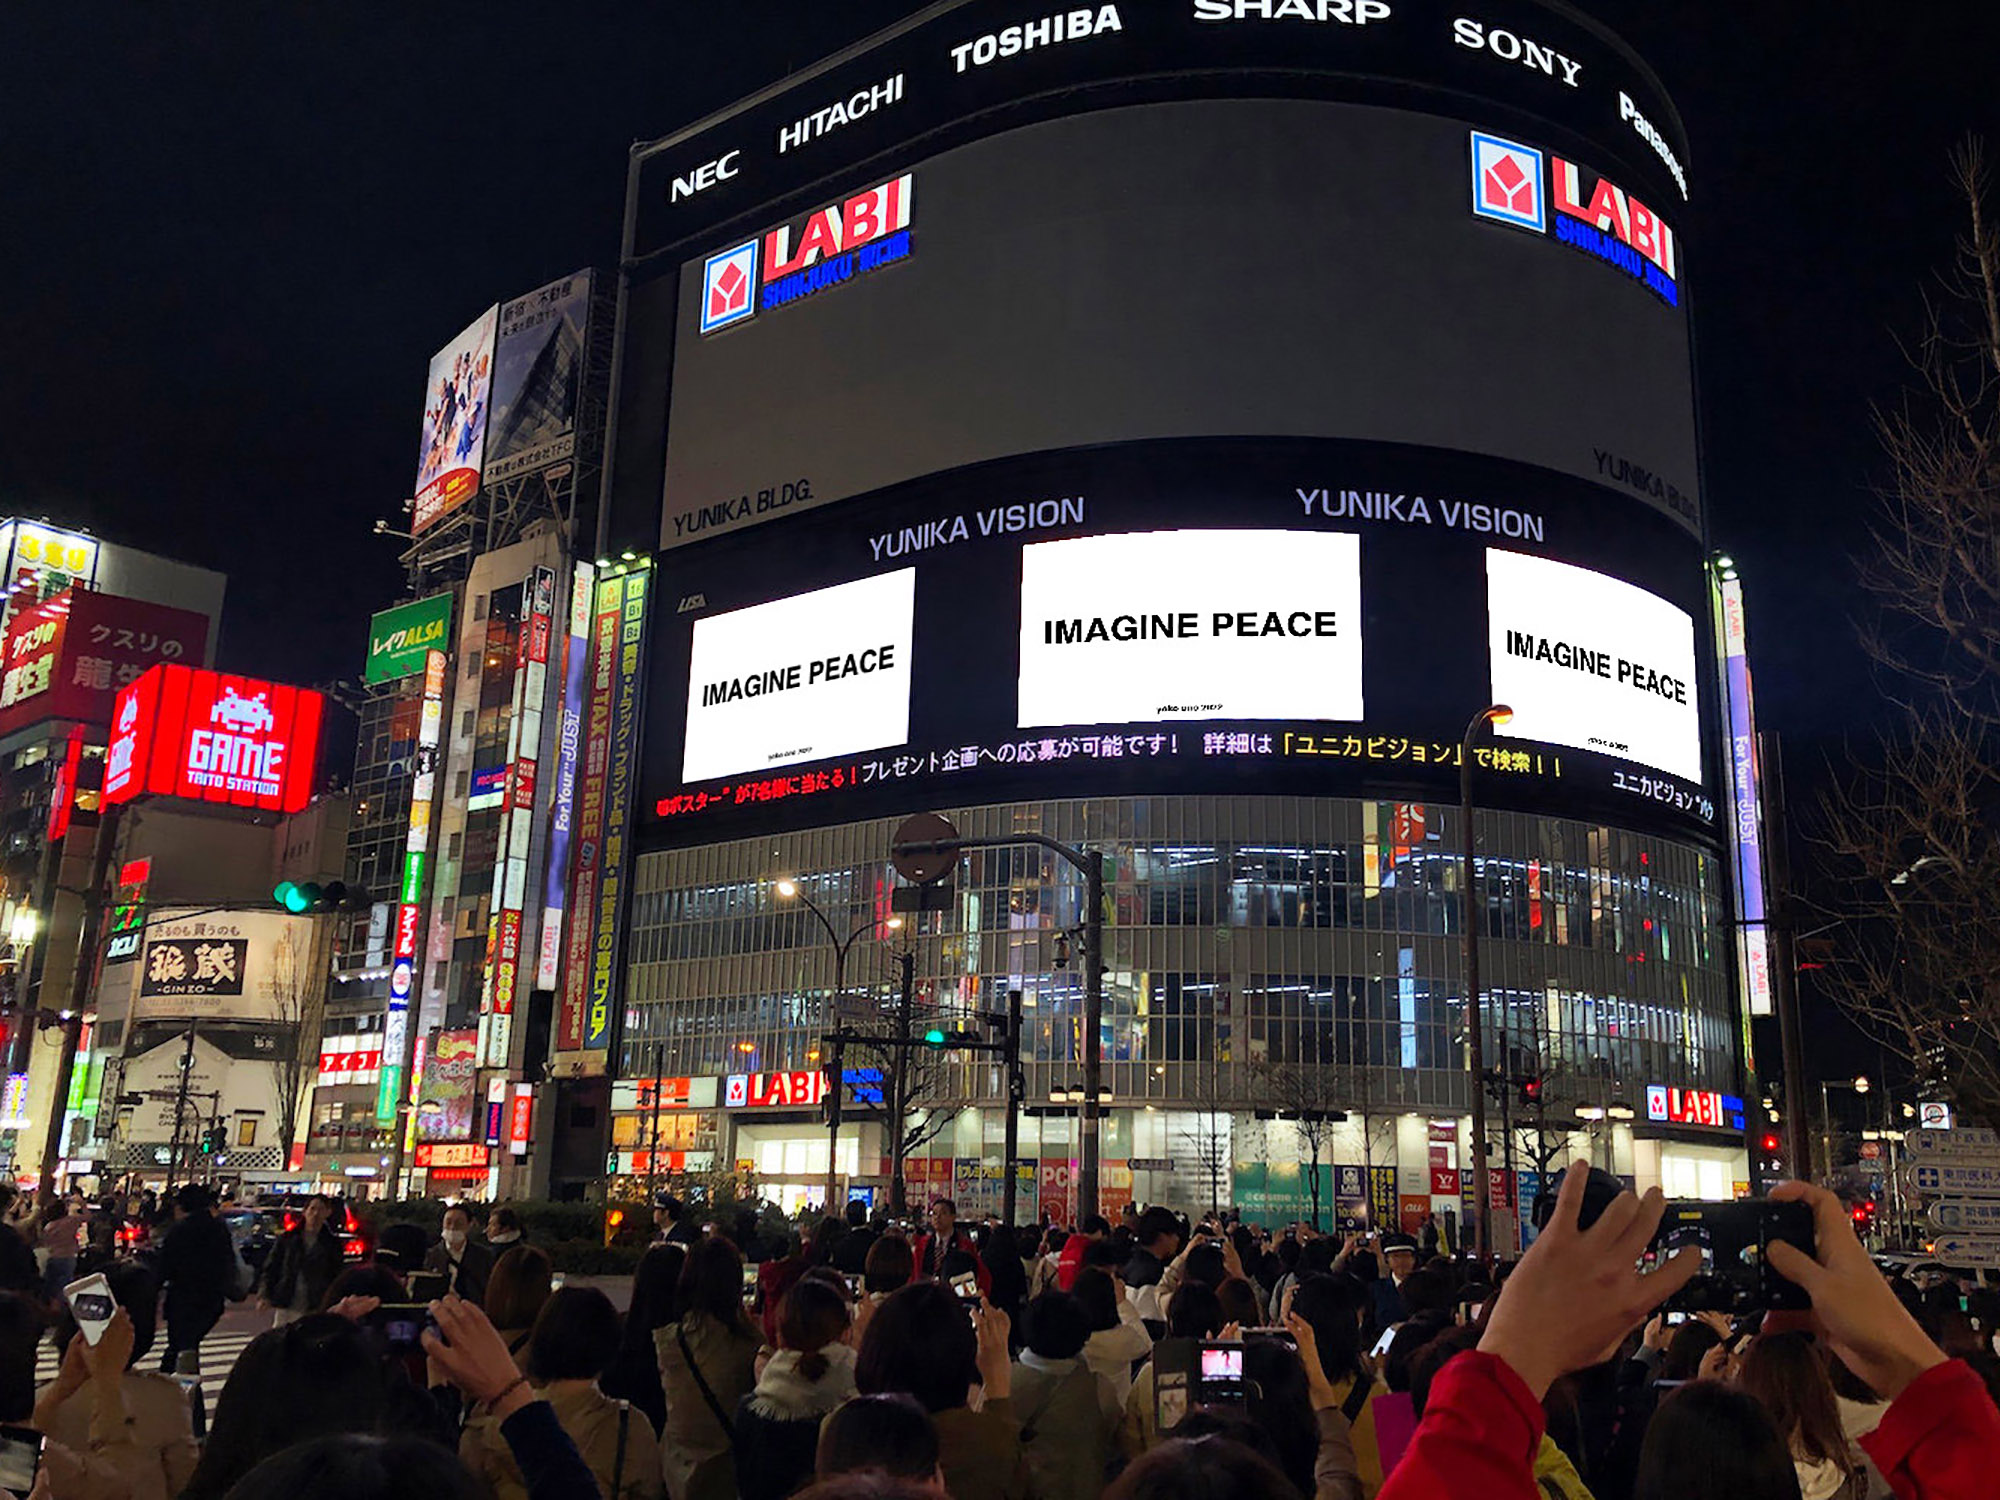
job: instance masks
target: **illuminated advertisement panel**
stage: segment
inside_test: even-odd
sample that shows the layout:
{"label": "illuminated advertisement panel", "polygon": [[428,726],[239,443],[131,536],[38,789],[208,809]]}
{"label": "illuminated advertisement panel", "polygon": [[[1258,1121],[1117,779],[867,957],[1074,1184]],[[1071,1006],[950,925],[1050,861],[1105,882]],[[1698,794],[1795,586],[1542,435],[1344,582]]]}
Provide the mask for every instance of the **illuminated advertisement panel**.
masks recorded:
{"label": "illuminated advertisement panel", "polygon": [[[1482,802],[1714,834],[1717,775],[1705,765],[1692,619],[1705,600],[1701,547],[1670,518],[1640,506],[1608,511],[1602,487],[1478,456],[1310,440],[1205,439],[1036,455],[915,483],[790,520],[782,548],[751,531],[662,557],[658,588],[683,608],[659,613],[651,650],[641,805],[649,843],[694,843],[856,818],[1030,797],[1224,792],[1386,796],[1398,804],[1455,799],[1464,723],[1485,704],[1510,702],[1518,719],[1474,751]],[[686,743],[711,674],[708,630],[787,606],[786,645],[850,640],[867,616],[796,604],[842,598],[841,583],[877,583],[886,563],[911,574],[907,691],[846,727],[858,749],[792,760],[786,753],[817,741],[817,723],[785,719],[734,757],[690,760]]]}
{"label": "illuminated advertisement panel", "polygon": [[483,471],[485,480],[494,482],[533,472],[573,457],[576,407],[582,383],[583,361],[593,277],[587,269],[557,280],[499,307],[492,412]]}
{"label": "illuminated advertisement panel", "polygon": [[200,664],[208,640],[209,620],[201,613],[80,589],[70,589],[14,614],[4,633],[4,675],[0,677],[0,735],[47,719],[68,719],[99,726],[111,723],[117,692],[158,663]]}
{"label": "illuminated advertisement panel", "polygon": [[1695,635],[1692,615],[1626,582],[1562,562],[1493,549],[1487,555],[1492,701],[1510,706],[1514,719],[1498,732],[1504,737],[1602,751],[1694,781],[1701,777],[1701,745],[1695,674]]}
{"label": "illuminated advertisement panel", "polygon": [[1352,534],[1245,531],[1166,531],[1036,543],[1022,549],[1019,727],[1203,718],[1357,720],[1363,717],[1359,539]]}
{"label": "illuminated advertisement panel", "polygon": [[593,572],[589,564],[578,562],[572,576],[563,658],[564,672],[552,802],[536,982],[538,989],[555,990],[558,984],[571,843],[576,811],[576,788],[588,667]]}
{"label": "illuminated advertisement panel", "polygon": [[1774,1014],[1771,948],[1767,924],[1758,756],[1742,584],[1736,577],[1722,577],[1717,583],[1723,635],[1723,685],[1729,721],[1728,765],[1732,800],[1731,836],[1735,852],[1739,958],[1745,1013],[1754,1017]]}
{"label": "illuminated advertisement panel", "polygon": [[914,569],[903,570],[700,620],[694,627],[694,660],[688,694],[683,776],[690,781],[747,770],[810,761],[901,742],[907,735]]}
{"label": "illuminated advertisement panel", "polygon": [[[432,650],[426,660],[402,877],[396,909],[383,1049],[385,1058],[378,1081],[376,1112],[378,1122],[393,1125],[406,1081],[404,1058],[410,1042],[409,1015],[422,945],[424,877],[436,794],[436,779],[443,720],[443,704],[450,657],[442,651]],[[407,1080],[412,1086],[421,1080],[421,1067]]]}
{"label": "illuminated advertisement panel", "polygon": [[323,695],[310,690],[175,665],[157,665],[118,694],[106,767],[104,797],[117,804],[146,793],[292,814],[310,801],[324,709]]}
{"label": "illuminated advertisement panel", "polygon": [[370,685],[423,673],[430,651],[449,649],[449,632],[454,596],[446,591],[376,613],[371,619],[364,679]]}
{"label": "illuminated advertisement panel", "polygon": [[[603,792],[603,839],[599,857],[598,903],[591,939],[588,1007],[584,1030],[584,1048],[588,1054],[608,1054],[613,1038],[613,983],[624,908],[624,884],[627,873],[632,800],[636,783],[641,659],[650,571],[642,570],[608,581],[619,607],[615,655],[612,666],[612,717]],[[605,603],[606,587],[600,584],[599,603]]]}
{"label": "illuminated advertisement panel", "polygon": [[[1606,487],[1699,535],[1691,368],[1681,290],[1689,257],[1676,192],[1615,159],[1558,148],[1534,133],[1483,130],[1479,121],[1308,99],[1199,99],[1072,112],[856,178],[846,197],[689,248],[679,265],[670,327],[637,337],[672,338],[658,540],[670,550],[757,525],[789,528],[805,513],[927,475],[1019,454],[1184,436],[1297,436],[1435,446],[1539,466]],[[664,325],[665,291],[635,304]],[[878,237],[892,195],[905,227]],[[1312,255],[1274,255],[1272,246],[1313,246]],[[806,293],[772,303],[777,288],[800,284]],[[785,392],[810,392],[809,416]]]}
{"label": "illuminated advertisement panel", "polygon": [[589,1024],[592,939],[599,916],[598,895],[601,871],[606,785],[615,708],[618,638],[623,596],[618,578],[598,581],[594,591],[589,662],[589,685],[583,721],[582,763],[574,822],[575,849],[571,871],[570,900],[556,1032],[558,1063],[570,1070],[588,1068],[597,1049],[585,1045],[594,1028]]}
{"label": "illuminated advertisement panel", "polygon": [[491,307],[432,358],[428,373],[413,512],[413,532],[420,534],[477,495],[480,484],[492,387],[492,370],[497,312]]}

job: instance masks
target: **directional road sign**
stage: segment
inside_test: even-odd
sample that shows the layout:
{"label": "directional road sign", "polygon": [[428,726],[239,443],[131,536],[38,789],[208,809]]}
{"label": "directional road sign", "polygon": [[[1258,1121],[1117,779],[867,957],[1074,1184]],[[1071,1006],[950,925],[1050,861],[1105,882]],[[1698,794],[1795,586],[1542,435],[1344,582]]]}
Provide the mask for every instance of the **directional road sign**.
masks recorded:
{"label": "directional road sign", "polygon": [[2000,1164],[1988,1165],[1944,1159],[1915,1163],[1907,1169],[1906,1180],[1918,1192],[1953,1197],[2000,1198]]}
{"label": "directional road sign", "polygon": [[1931,1223],[1941,1230],[1960,1233],[2000,1235],[2000,1201],[1974,1201],[1948,1199],[1930,1203],[1927,1212]]}
{"label": "directional road sign", "polygon": [[2000,1165],[2000,1136],[1991,1130],[1977,1127],[1964,1127],[1950,1130],[1912,1130],[1906,1134],[1906,1144],[1911,1153],[1920,1157],[1987,1160]]}
{"label": "directional road sign", "polygon": [[1931,1254],[1937,1260],[1949,1266],[1972,1268],[2000,1269],[2000,1238],[1946,1235],[1937,1238],[1932,1245]]}

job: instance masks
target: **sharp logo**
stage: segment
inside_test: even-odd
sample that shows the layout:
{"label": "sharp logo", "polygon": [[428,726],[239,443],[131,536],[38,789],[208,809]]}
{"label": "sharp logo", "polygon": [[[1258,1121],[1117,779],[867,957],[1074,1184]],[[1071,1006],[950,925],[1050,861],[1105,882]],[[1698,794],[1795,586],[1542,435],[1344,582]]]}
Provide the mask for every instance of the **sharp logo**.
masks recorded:
{"label": "sharp logo", "polygon": [[1623,271],[1671,306],[1678,306],[1678,240],[1670,227],[1642,201],[1608,179],[1565,159],[1513,141],[1475,132],[1471,134],[1472,211],[1476,216],[1549,235]]}
{"label": "sharp logo", "polygon": [[787,223],[769,231],[759,240],[749,241],[709,257],[704,266],[700,331],[706,334],[754,316],[758,312],[806,298],[909,256],[913,175],[904,174],[808,214],[801,223]]}
{"label": "sharp logo", "polygon": [[1194,19],[1205,22],[1299,20],[1320,23],[1328,22],[1347,25],[1363,25],[1388,19],[1392,12],[1387,0],[1194,0]]}

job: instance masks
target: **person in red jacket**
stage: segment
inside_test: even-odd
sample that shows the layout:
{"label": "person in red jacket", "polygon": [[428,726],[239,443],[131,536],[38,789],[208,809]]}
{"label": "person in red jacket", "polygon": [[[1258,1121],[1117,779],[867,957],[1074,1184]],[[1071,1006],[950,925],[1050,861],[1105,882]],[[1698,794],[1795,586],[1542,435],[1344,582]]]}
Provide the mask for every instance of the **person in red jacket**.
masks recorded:
{"label": "person in red jacket", "polygon": [[1054,1282],[1063,1291],[1073,1291],[1076,1277],[1084,1265],[1085,1252],[1092,1243],[1101,1242],[1109,1237],[1110,1225],[1101,1215],[1091,1215],[1083,1218],[1079,1227],[1065,1242],[1057,1263]]}
{"label": "person in red jacket", "polygon": [[[1544,1432],[1543,1395],[1561,1374],[1602,1362],[1649,1311],[1684,1285],[1699,1268],[1699,1252],[1691,1246],[1649,1275],[1635,1270],[1665,1207],[1658,1189],[1618,1197],[1587,1232],[1578,1223],[1588,1164],[1579,1162],[1567,1173],[1549,1224],[1510,1277],[1476,1349],[1451,1359],[1433,1380],[1422,1422],[1378,1500],[1540,1500],[1532,1466]],[[1810,1294],[1812,1314],[1769,1314],[1765,1329],[1808,1326],[1861,1378],[1892,1401],[1880,1427],[1860,1441],[1901,1500],[1992,1500],[1994,1455],[2000,1452],[2000,1413],[1971,1368],[1946,1359],[1901,1306],[1857,1239],[1837,1197],[1796,1181],[1779,1187],[1774,1199],[1809,1203],[1815,1216],[1816,1258],[1781,1243],[1770,1248],[1771,1265]]]}

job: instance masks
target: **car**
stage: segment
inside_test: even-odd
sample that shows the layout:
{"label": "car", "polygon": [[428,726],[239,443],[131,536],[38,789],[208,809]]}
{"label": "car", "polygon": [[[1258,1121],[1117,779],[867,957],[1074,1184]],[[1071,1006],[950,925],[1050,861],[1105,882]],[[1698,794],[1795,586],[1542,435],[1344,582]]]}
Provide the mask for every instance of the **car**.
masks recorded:
{"label": "car", "polygon": [[[259,1199],[253,1209],[245,1210],[261,1216],[267,1225],[270,1242],[274,1243],[278,1236],[300,1225],[311,1195],[269,1195]],[[367,1260],[373,1245],[350,1204],[337,1198],[338,1209],[331,1226],[335,1236],[342,1241],[344,1262],[351,1264]]]}

